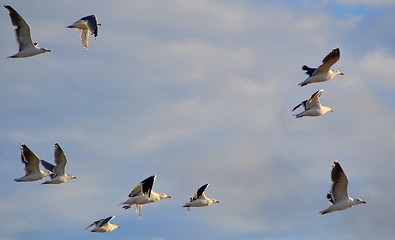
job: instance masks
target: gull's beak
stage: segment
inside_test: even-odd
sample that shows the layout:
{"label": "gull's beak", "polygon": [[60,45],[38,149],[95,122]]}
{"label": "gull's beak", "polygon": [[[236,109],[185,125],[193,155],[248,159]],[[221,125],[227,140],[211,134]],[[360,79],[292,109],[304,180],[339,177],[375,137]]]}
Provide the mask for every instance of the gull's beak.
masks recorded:
{"label": "gull's beak", "polygon": [[367,201],[362,201],[363,204],[367,204]]}
{"label": "gull's beak", "polygon": [[169,194],[166,198],[172,198]]}
{"label": "gull's beak", "polygon": [[340,75],[344,75],[344,73],[342,72],[340,72]]}

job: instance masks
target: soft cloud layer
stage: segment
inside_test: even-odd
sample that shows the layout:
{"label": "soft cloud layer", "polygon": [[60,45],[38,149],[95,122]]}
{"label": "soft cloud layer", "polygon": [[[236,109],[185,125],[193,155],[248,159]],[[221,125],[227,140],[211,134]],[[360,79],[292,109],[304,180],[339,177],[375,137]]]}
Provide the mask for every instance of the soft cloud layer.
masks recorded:
{"label": "soft cloud layer", "polygon": [[[393,18],[392,4],[359,11],[348,5],[310,2],[169,1],[117,1],[98,5],[95,1],[79,2],[30,4],[11,1],[11,5],[25,17],[32,29],[33,39],[53,52],[28,59],[4,59],[18,50],[6,10],[0,15],[3,32],[0,69],[2,76],[0,95],[2,118],[0,144],[2,194],[0,198],[0,210],[7,221],[0,226],[0,239],[54,239],[48,230],[57,231],[60,239],[108,239],[109,235],[95,235],[82,229],[94,220],[116,214],[113,222],[123,227],[110,234],[117,239],[350,239],[370,238],[392,239],[395,213],[392,206],[395,195],[389,191],[395,183],[393,157],[395,136],[392,132],[395,106],[391,69],[394,64],[393,34],[388,31],[388,20]],[[20,161],[19,145],[23,141],[42,158],[53,162],[53,143],[59,142],[69,158],[67,170],[78,179],[59,186],[43,186],[38,183],[16,183],[11,180],[24,174]],[[325,195],[330,188],[330,167],[334,159],[338,159],[349,177],[349,194],[369,201],[367,205],[324,216],[317,213],[328,206]],[[133,209],[124,212],[117,204],[126,199],[131,188],[139,181],[152,174],[158,175],[153,190],[170,194],[173,198],[143,207],[143,218],[139,221]],[[328,82],[304,87],[297,86],[306,76],[300,69],[303,64],[318,66],[323,57],[336,45],[340,45],[342,57],[334,67],[346,73]],[[320,88],[325,88],[321,103],[333,107],[336,111],[319,118],[293,119],[292,108]],[[89,52],[82,48],[77,31],[63,28],[82,16],[95,13],[102,24],[97,40],[91,40]],[[206,194],[220,200],[220,204],[187,212],[180,207],[203,183],[211,183]]]}

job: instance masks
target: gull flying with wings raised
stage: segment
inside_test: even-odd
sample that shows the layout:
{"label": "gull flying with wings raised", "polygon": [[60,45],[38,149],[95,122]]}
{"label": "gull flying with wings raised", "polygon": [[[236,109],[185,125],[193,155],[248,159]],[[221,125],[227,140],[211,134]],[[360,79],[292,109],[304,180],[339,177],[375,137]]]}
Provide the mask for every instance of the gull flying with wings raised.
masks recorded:
{"label": "gull flying with wings raised", "polygon": [[153,175],[145,179],[136,185],[131,191],[129,195],[130,198],[124,202],[123,202],[118,205],[125,205],[122,207],[126,210],[129,209],[133,205],[135,205],[136,209],[136,213],[138,213],[140,219],[141,217],[141,213],[142,205],[159,201],[163,199],[170,198],[172,197],[164,193],[157,193],[152,190],[156,177],[157,176]]}
{"label": "gull flying with wings raised", "polygon": [[190,199],[191,200],[181,207],[186,207],[188,211],[189,211],[191,207],[203,207],[208,206],[214,203],[219,203],[219,201],[215,199],[207,197],[204,192],[206,188],[207,188],[209,184],[205,184],[199,188],[193,195]]}
{"label": "gull flying with wings raised", "polygon": [[328,200],[331,204],[328,208],[320,212],[322,215],[336,211],[340,211],[354,206],[360,204],[366,204],[367,202],[363,200],[356,198],[349,197],[347,192],[348,184],[348,180],[346,175],[343,170],[338,161],[335,161],[333,165],[332,164],[331,177],[332,182],[331,191],[327,195]]}
{"label": "gull flying with wings raised", "polygon": [[40,160],[38,156],[33,152],[24,144],[22,144],[21,147],[21,159],[23,164],[24,162],[25,166],[24,170],[25,172],[25,176],[15,179],[14,180],[14,181],[19,182],[29,182],[39,180],[52,174],[52,172],[48,171],[44,171],[40,170],[39,166]]}
{"label": "gull flying with wings raised", "polygon": [[41,184],[61,184],[66,182],[70,180],[71,179],[76,179],[76,177],[72,175],[65,173],[65,167],[67,163],[67,158],[64,152],[57,142],[56,144],[55,142],[54,154],[55,162],[56,166],[50,163],[43,160],[41,160],[41,164],[48,170],[52,172],[51,179],[44,182]]}
{"label": "gull flying with wings raised", "polygon": [[338,47],[337,47],[331,51],[323,60],[321,65],[317,68],[311,68],[305,65],[301,69],[307,72],[305,73],[310,76],[304,81],[298,84],[301,86],[301,87],[311,83],[322,82],[329,80],[333,78],[338,75],[344,75],[344,73],[340,71],[336,70],[332,70],[330,69],[332,65],[333,65],[339,60],[340,56],[340,51]]}
{"label": "gull flying with wings raised", "polygon": [[90,231],[93,232],[101,232],[99,233],[106,232],[110,232],[118,228],[120,228],[121,227],[115,224],[111,224],[110,221],[116,216],[111,216],[104,219],[101,219],[94,222],[85,228],[85,230],[86,230],[92,226],[95,225],[95,228]]}
{"label": "gull flying with wings raised", "polygon": [[19,52],[13,55],[8,57],[9,58],[22,58],[29,57],[46,52],[51,52],[51,50],[43,48],[40,48],[37,43],[33,43],[31,38],[30,29],[29,25],[26,22],[10,5],[4,5],[5,8],[8,9],[12,24],[16,27],[15,31],[17,40],[19,45]]}
{"label": "gull flying with wings raised", "polygon": [[297,118],[300,118],[304,116],[319,116],[323,115],[328,112],[333,112],[334,110],[330,107],[326,106],[322,106],[320,102],[320,97],[324,90],[325,89],[320,89],[309,97],[308,99],[302,102],[295,107],[294,107],[292,111],[296,110],[299,107],[303,105],[304,109],[304,111],[293,115]]}

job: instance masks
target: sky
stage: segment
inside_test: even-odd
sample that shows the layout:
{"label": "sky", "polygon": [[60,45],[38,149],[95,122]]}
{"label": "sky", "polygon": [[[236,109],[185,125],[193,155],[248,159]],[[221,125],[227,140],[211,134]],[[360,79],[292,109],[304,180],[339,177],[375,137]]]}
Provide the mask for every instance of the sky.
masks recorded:
{"label": "sky", "polygon": [[[157,1],[146,0],[82,1],[9,1],[3,4],[10,4],[30,25],[33,41],[53,51],[25,59],[6,59],[18,50],[7,9],[0,10],[0,72],[1,76],[0,103],[1,120],[0,129],[0,178],[1,182],[0,207],[0,240],[35,239],[126,239],[130,240],[211,239],[291,240],[298,239],[394,239],[395,164],[394,160],[395,84],[393,76],[395,61],[394,0],[285,1],[181,0]],[[53,162],[54,143],[59,143],[68,157],[66,171],[78,177],[62,185],[40,185],[41,181],[18,184],[12,180],[24,175],[20,154],[20,143],[25,143],[42,159]],[[331,166],[335,159],[339,161],[349,179],[349,195],[367,200],[368,204],[321,216],[318,212],[330,206],[325,197],[331,186],[330,174]],[[128,199],[129,190],[137,183],[153,174],[157,175],[153,191],[166,193],[173,198],[143,206],[141,221],[133,209],[125,211],[118,204]],[[338,44],[342,58],[332,67],[345,73],[327,82],[311,84],[302,88],[297,85],[306,78],[301,65],[317,67],[325,56]],[[325,89],[320,102],[335,109],[322,117],[294,119],[291,109],[320,88]],[[83,48],[76,30],[64,28],[81,17],[95,13],[101,25],[97,39],[91,38],[88,52]],[[210,207],[193,209],[188,213],[182,206],[197,189],[205,183],[210,183],[205,193],[221,202]],[[83,230],[92,222],[112,215],[116,216],[112,222],[122,227],[110,233],[98,234]]]}

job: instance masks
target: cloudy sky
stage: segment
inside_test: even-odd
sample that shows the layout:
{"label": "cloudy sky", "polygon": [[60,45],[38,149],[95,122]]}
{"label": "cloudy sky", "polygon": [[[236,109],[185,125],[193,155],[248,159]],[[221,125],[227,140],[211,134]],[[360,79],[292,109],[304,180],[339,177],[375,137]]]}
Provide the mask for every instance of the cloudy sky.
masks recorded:
{"label": "cloudy sky", "polygon": [[[0,143],[1,180],[0,209],[0,238],[5,240],[102,239],[152,240],[189,239],[334,239],[393,239],[394,232],[395,138],[395,80],[393,76],[395,61],[394,0],[287,1],[171,0],[59,1],[10,1],[2,3],[12,5],[30,24],[33,41],[53,51],[25,59],[5,59],[18,50],[7,9],[1,9],[0,67],[1,79],[0,96],[1,128]],[[57,141],[68,155],[67,171],[78,178],[62,185],[42,185],[38,182],[17,183],[12,180],[25,174],[20,159],[20,144],[25,143],[42,159],[53,161],[53,147]],[[335,158],[340,162],[350,181],[349,194],[366,200],[369,204],[322,216],[318,212],[328,206],[325,196],[330,187],[330,168]],[[126,200],[131,187],[141,180],[153,174],[157,175],[154,191],[167,193],[174,198],[144,206],[141,221],[132,209],[125,211],[116,205]],[[296,85],[307,77],[300,68],[304,63],[315,68],[337,44],[341,50],[341,60],[333,67],[346,73],[326,83],[312,84],[302,88]],[[320,101],[336,110],[322,117],[294,119],[291,109],[320,88],[325,89]],[[83,49],[78,32],[64,27],[82,17],[95,13],[102,24],[97,40],[91,39],[89,52]],[[219,200],[220,204],[187,212],[181,207],[198,187],[209,182],[206,194]],[[123,227],[109,234],[97,234],[82,230],[92,222],[111,215],[117,216],[112,222]]]}

